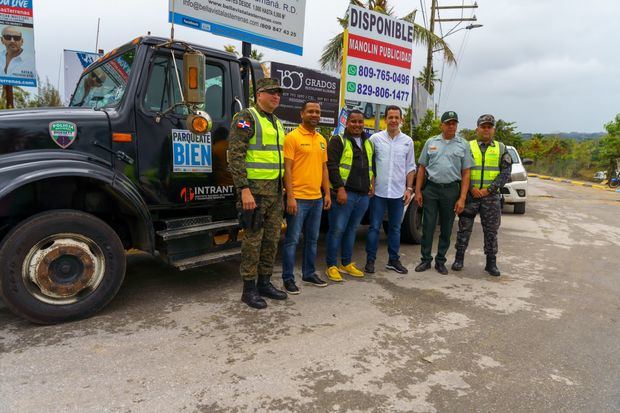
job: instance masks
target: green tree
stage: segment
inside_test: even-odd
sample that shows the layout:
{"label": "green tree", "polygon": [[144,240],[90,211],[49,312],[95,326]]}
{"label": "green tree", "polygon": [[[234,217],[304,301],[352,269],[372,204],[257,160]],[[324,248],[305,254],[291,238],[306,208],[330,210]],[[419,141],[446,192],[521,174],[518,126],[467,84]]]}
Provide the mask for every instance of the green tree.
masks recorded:
{"label": "green tree", "polygon": [[[456,60],[454,54],[445,41],[440,37],[414,22],[415,15],[414,11],[401,18],[414,24],[414,43],[422,45],[428,45],[430,43],[441,48],[445,62],[449,65],[456,65]],[[343,41],[344,33],[342,32],[331,38],[324,48],[320,60],[322,69],[340,70],[342,63]],[[393,16],[393,9],[389,4],[389,0],[368,0],[364,1],[358,0],[350,0],[350,4],[366,8],[386,15]],[[348,26],[348,9],[345,16],[337,19],[344,31]]]}
{"label": "green tree", "polygon": [[462,138],[468,140],[466,141],[470,141],[473,140],[476,136],[476,130],[474,129],[470,129],[464,128],[459,131],[459,134]]}
{"label": "green tree", "polygon": [[[13,97],[14,107],[16,109],[29,107],[30,96],[30,92],[29,92],[22,88],[18,87],[13,87]],[[7,109],[6,98],[4,91],[4,88],[2,88],[2,95],[0,101],[0,109]]]}
{"label": "green tree", "polygon": [[418,154],[428,139],[441,133],[441,124],[440,120],[435,118],[433,110],[427,110],[424,116],[418,125],[414,125],[412,132],[412,137],[414,141],[417,148]]}
{"label": "green tree", "polygon": [[610,177],[615,174],[616,170],[620,168],[620,114],[617,114],[612,121],[604,125],[608,135],[602,138],[600,152],[601,159],[606,166],[608,172],[606,176]]}
{"label": "green tree", "polygon": [[27,103],[29,107],[55,107],[62,106],[62,103],[58,89],[57,89],[50,83],[49,79],[46,78],[45,82],[38,81],[37,95]]}
{"label": "green tree", "polygon": [[523,139],[520,132],[517,131],[517,127],[515,122],[508,122],[500,119],[496,122],[495,129],[495,140],[503,142],[504,144],[516,147],[517,149],[521,146]]}

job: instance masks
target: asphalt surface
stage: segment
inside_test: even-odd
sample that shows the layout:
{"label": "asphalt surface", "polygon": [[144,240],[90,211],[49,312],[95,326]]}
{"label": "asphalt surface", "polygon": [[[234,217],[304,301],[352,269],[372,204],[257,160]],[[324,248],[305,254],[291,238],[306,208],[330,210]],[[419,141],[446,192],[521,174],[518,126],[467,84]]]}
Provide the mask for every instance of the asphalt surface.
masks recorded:
{"label": "asphalt surface", "polygon": [[[463,272],[443,276],[432,270],[422,273],[412,272],[419,259],[419,246],[402,246],[402,260],[411,272],[405,276],[383,270],[387,255],[384,237],[375,275],[322,288],[302,286],[302,293],[284,302],[272,302],[266,311],[254,311],[239,303],[241,285],[235,261],[195,271],[178,272],[143,254],[130,255],[126,281],[117,298],[101,313],[90,319],[58,326],[38,327],[16,317],[0,304],[0,412],[42,411],[189,412],[305,411],[512,412],[611,412],[620,410],[620,219],[620,194],[532,178],[526,215],[513,215],[511,206],[505,208],[500,236],[499,279],[485,275],[481,228],[476,224]],[[365,228],[360,229],[356,260],[363,264]],[[323,271],[323,241],[318,266]]]}

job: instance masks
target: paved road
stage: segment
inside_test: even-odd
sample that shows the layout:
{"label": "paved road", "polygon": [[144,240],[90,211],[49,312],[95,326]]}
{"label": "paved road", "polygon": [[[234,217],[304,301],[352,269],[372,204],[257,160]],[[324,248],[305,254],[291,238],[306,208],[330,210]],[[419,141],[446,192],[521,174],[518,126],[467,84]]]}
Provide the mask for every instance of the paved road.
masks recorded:
{"label": "paved road", "polygon": [[[198,271],[179,273],[142,254],[130,256],[126,283],[113,303],[93,319],[58,326],[42,327],[31,325],[0,308],[0,411],[273,411],[498,411],[559,411],[608,412],[620,410],[620,221],[618,217],[620,194],[531,179],[529,204],[525,216],[512,215],[507,206],[500,239],[502,277],[497,279],[484,275],[480,228],[476,229],[463,273],[442,276],[434,271],[419,274],[412,271],[419,257],[419,246],[403,247],[403,262],[412,272],[406,276],[382,271],[373,276],[323,288],[304,287],[301,295],[257,313],[239,304],[240,282],[234,262]],[[363,247],[355,255],[363,262]]]}

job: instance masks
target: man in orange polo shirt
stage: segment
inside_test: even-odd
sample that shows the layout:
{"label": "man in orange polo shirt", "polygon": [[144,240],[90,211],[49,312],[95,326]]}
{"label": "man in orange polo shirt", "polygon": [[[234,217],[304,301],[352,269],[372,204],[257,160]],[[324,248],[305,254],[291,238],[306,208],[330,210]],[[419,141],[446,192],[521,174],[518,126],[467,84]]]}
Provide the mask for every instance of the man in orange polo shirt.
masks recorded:
{"label": "man in orange polo shirt", "polygon": [[331,204],[329,181],[327,165],[327,143],[324,137],[316,131],[320,118],[321,110],[318,101],[308,101],[303,104],[301,112],[301,125],[286,136],[284,142],[284,179],[287,196],[286,211],[287,227],[283,249],[283,283],[286,290],[291,294],[299,294],[299,290],[295,283],[294,273],[296,248],[302,234],[304,239],[302,259],[302,281],[307,284],[323,287],[328,284],[315,273],[315,263],[322,210],[330,208]]}

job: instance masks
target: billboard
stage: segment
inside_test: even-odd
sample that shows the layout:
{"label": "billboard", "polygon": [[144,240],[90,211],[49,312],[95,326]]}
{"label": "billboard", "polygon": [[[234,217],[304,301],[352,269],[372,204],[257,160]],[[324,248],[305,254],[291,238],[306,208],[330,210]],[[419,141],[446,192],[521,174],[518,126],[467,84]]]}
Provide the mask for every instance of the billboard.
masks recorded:
{"label": "billboard", "polygon": [[296,123],[300,122],[300,112],[302,104],[308,100],[316,100],[320,103],[321,109],[320,125],[332,127],[337,126],[340,81],[338,77],[322,72],[282,63],[272,62],[270,69],[271,77],[279,79],[284,91],[279,106],[275,112],[278,117],[283,120]]}
{"label": "billboard", "polygon": [[303,43],[306,0],[269,1],[259,0],[169,0],[169,22],[226,37],[299,55],[303,55]]}
{"label": "billboard", "polygon": [[0,40],[1,44],[0,51],[0,85],[36,87],[37,83],[36,76],[33,19],[32,0],[0,0]]}
{"label": "billboard", "polygon": [[351,5],[349,11],[349,25],[344,37],[344,58],[342,75],[345,100],[382,104],[386,105],[409,106],[412,98],[412,80],[411,71],[413,54],[412,50],[414,31],[413,24],[356,6]]}
{"label": "billboard", "polygon": [[79,51],[69,50],[63,50],[64,74],[64,97],[65,103],[69,102],[77,84],[83,72],[88,66],[96,61],[102,55],[97,53]]}

